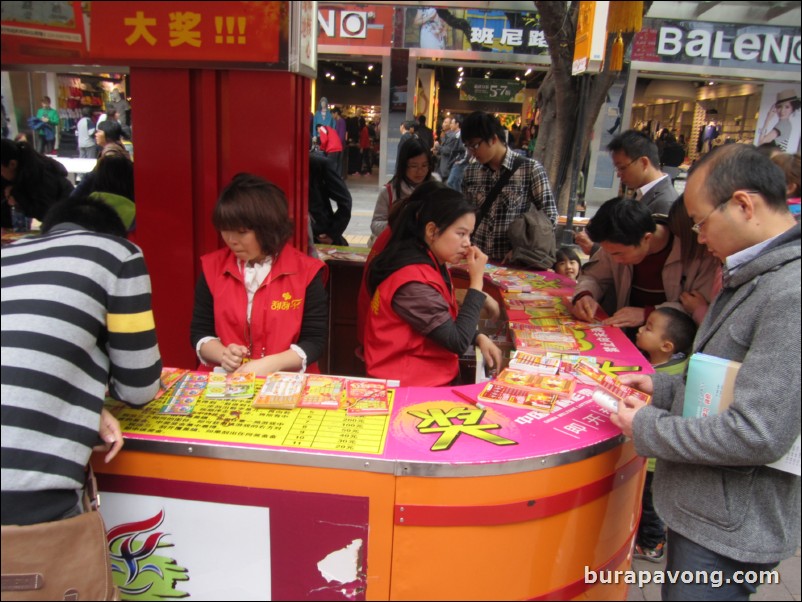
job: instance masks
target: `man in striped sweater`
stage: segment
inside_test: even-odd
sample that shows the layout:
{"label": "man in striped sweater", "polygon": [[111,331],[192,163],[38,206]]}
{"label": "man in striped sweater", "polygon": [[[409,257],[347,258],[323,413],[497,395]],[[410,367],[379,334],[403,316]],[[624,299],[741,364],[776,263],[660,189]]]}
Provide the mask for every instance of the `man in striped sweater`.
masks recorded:
{"label": "man in striped sweater", "polygon": [[66,518],[79,513],[86,468],[93,448],[108,450],[107,461],[123,446],[118,422],[102,407],[107,390],[112,397],[139,406],[151,400],[157,392],[162,368],[151,307],[151,283],[140,248],[124,239],[126,229],[113,209],[101,202],[82,199],[55,204],[45,218],[42,237],[21,240],[2,249],[2,389],[2,524],[32,524]]}

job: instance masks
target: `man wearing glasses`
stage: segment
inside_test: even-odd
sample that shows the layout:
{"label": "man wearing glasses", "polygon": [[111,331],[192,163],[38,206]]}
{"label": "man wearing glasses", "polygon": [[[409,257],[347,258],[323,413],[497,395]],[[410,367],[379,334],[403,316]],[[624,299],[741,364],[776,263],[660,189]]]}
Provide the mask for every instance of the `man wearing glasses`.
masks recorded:
{"label": "man wearing glasses", "polygon": [[508,149],[504,129],[495,117],[483,112],[474,112],[465,118],[462,125],[461,136],[468,153],[476,159],[466,166],[462,184],[462,193],[480,208],[488,195],[505,172],[513,172],[514,157],[520,164],[496,197],[487,214],[474,232],[474,243],[493,260],[501,261],[513,250],[507,234],[508,226],[519,216],[525,213],[533,204],[543,211],[552,223],[556,223],[558,212],[546,173],[542,165],[537,161],[518,154]]}
{"label": "man wearing glasses", "polygon": [[634,130],[628,130],[613,139],[608,145],[614,167],[624,186],[636,190],[636,198],[649,208],[652,214],[667,215],[671,206],[678,196],[669,177],[660,170],[660,162],[658,148],[648,137]]}
{"label": "man wearing glasses", "polygon": [[[671,206],[678,196],[670,178],[659,169],[660,161],[657,146],[646,136],[634,130],[628,130],[613,139],[606,148],[610,151],[614,168],[625,187],[636,190],[636,199],[645,205],[652,214],[668,215]],[[576,243],[587,255],[593,255],[598,248],[585,232],[577,232],[574,238]]]}
{"label": "man wearing glasses", "polygon": [[736,571],[771,570],[780,560],[793,555],[800,543],[800,483],[798,458],[795,474],[769,466],[787,453],[800,433],[800,227],[787,209],[783,173],[751,145],[732,144],[716,149],[697,164],[686,185],[684,201],[699,239],[724,264],[723,287],[700,326],[692,351],[742,363],[736,378],[732,404],[719,414],[698,418],[682,418],[685,390],[684,375],[622,376],[622,381],[654,395],[650,406],[628,397],[611,420],[633,439],[638,454],[658,458],[654,481],[655,508],[668,527],[667,572],[714,568],[723,571],[724,587],[714,588],[708,584],[664,584],[663,600],[696,599],[747,600],[756,587],[732,578]]}

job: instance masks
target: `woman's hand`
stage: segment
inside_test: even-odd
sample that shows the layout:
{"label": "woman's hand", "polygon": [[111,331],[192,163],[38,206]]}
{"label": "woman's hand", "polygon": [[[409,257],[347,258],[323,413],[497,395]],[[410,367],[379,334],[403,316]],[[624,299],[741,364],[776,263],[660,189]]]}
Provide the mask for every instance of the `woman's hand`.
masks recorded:
{"label": "woman's hand", "polygon": [[224,347],[220,364],[227,372],[235,372],[242,364],[244,359],[249,356],[249,349],[245,346],[234,344],[232,343],[225,347]]}
{"label": "woman's hand", "polygon": [[470,279],[470,287],[481,291],[483,288],[483,281],[485,266],[488,259],[487,255],[480,250],[477,246],[472,245],[468,250],[466,257],[468,267],[468,271]]}
{"label": "woman's hand", "polygon": [[93,451],[98,452],[108,452],[104,459],[104,463],[109,463],[118,453],[122,449],[124,442],[119,422],[107,409],[103,408],[100,415],[99,436],[103,442],[93,447]]}
{"label": "woman's hand", "polygon": [[501,311],[499,303],[495,299],[489,295],[487,295],[484,302],[483,306],[482,311],[486,318],[491,320],[495,320],[499,319],[501,315]]}
{"label": "woman's hand", "polygon": [[708,308],[708,302],[699,291],[681,292],[679,300],[687,313],[693,314],[701,307]]}
{"label": "woman's hand", "polygon": [[282,371],[299,371],[303,364],[303,360],[292,348],[282,352],[270,355],[244,363],[234,371],[241,373],[246,372],[252,372],[259,376],[266,376],[275,372]]}
{"label": "woman's hand", "polygon": [[490,368],[497,372],[500,367],[502,362],[502,350],[484,334],[479,334],[476,339],[476,344],[482,353],[486,365]]}

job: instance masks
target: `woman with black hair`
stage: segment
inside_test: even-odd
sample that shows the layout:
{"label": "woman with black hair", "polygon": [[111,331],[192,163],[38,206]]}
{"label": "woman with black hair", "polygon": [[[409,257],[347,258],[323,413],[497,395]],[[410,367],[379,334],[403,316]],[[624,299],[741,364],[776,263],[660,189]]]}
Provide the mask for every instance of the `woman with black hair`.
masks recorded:
{"label": "woman with black hair", "polygon": [[196,287],[191,329],[191,341],[201,363],[208,368],[219,365],[228,372],[247,371],[263,376],[276,371],[303,371],[317,361],[324,349],[328,324],[328,304],[324,283],[326,267],[323,263],[300,252],[289,243],[294,227],[288,215],[286,196],[277,186],[255,175],[242,173],[235,176],[221,193],[213,212],[213,222],[227,246],[201,257],[202,272]]}
{"label": "woman with black hair", "polygon": [[372,235],[368,246],[372,246],[373,242],[387,226],[389,211],[394,204],[410,196],[417,186],[425,182],[433,180],[440,181],[440,176],[433,172],[434,168],[434,161],[431,151],[422,140],[416,137],[411,137],[401,145],[396,163],[395,176],[383,187],[378,196],[371,224]]}
{"label": "woman with black hair", "polygon": [[[371,300],[364,337],[366,370],[371,377],[399,379],[402,386],[439,386],[455,383],[459,374],[459,356],[472,344],[479,346],[489,367],[499,367],[502,352],[487,336],[476,332],[480,314],[486,295],[482,291],[484,268],[487,258],[470,240],[475,224],[475,208],[458,192],[438,182],[429,182],[418,187],[407,200],[396,222],[388,246],[369,264],[368,289]],[[470,283],[462,308],[458,311],[453,286],[446,264],[467,260]]]}
{"label": "woman with black hair", "polygon": [[11,207],[16,213],[24,215],[26,222],[33,218],[41,221],[49,208],[56,203],[69,197],[74,187],[67,177],[67,171],[62,164],[50,157],[40,154],[26,142],[17,142],[3,138],[2,143],[2,224],[2,228],[13,228]]}

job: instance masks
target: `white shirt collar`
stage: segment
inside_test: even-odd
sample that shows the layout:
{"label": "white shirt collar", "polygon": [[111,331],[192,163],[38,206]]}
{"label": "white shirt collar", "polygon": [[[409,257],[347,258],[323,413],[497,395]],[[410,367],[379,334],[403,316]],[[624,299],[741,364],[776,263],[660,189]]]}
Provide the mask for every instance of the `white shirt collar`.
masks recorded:
{"label": "white shirt collar", "polygon": [[664,174],[663,176],[643,186],[638,189],[638,199],[640,199],[650,190],[654,187],[660,182],[669,176]]}

